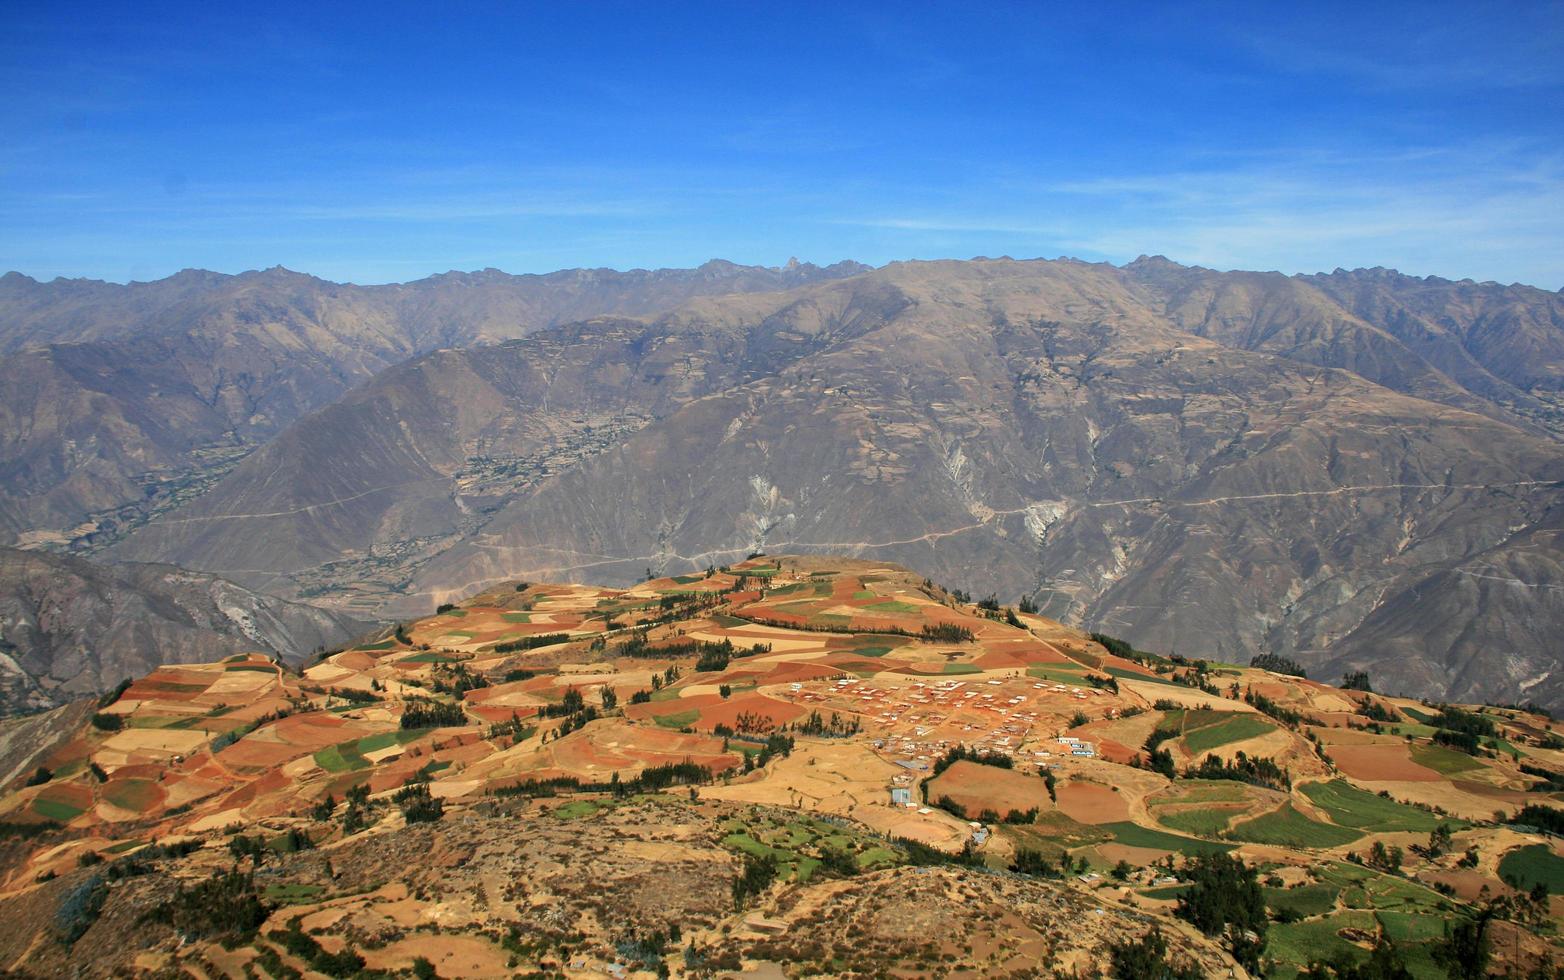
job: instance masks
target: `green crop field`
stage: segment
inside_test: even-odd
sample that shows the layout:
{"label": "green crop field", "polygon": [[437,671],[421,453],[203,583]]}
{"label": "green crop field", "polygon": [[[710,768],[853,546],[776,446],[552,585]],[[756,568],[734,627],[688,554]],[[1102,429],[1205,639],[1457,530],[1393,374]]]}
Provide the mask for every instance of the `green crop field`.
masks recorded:
{"label": "green crop field", "polygon": [[1027,675],[1036,679],[1065,684],[1079,686],[1084,682],[1084,670],[1075,664],[1061,664],[1035,665],[1027,668]]}
{"label": "green crop field", "polygon": [[513,623],[526,624],[531,622],[530,614],[523,612],[509,612],[503,614],[501,618],[507,622]]}
{"label": "green crop field", "polygon": [[[1301,792],[1327,813],[1336,824],[1374,832],[1400,831],[1425,832],[1433,830],[1441,821],[1440,817],[1417,808],[1399,803],[1355,787],[1343,780],[1339,779],[1324,783],[1310,783],[1301,787]],[[1460,829],[1465,823],[1447,818],[1443,822],[1449,823],[1453,829]]]}
{"label": "green crop field", "polygon": [[1178,792],[1177,796],[1159,797],[1154,805],[1181,803],[1211,803],[1215,802],[1242,803],[1248,799],[1243,784],[1230,780],[1181,780],[1173,786]]}
{"label": "green crop field", "polygon": [[1274,909],[1288,908],[1293,910],[1303,917],[1323,914],[1334,908],[1337,891],[1335,887],[1322,883],[1304,885],[1293,888],[1264,888],[1264,894],[1267,905]]}
{"label": "green crop field", "polygon": [[66,823],[83,813],[84,809],[75,805],[62,800],[39,797],[32,803],[32,810],[46,819]]}
{"label": "green crop field", "polygon": [[777,862],[780,876],[786,880],[807,881],[820,866],[820,858],[827,848],[852,854],[859,868],[866,869],[895,865],[903,860],[902,853],[847,829],[812,817],[802,815],[788,820],[767,816],[729,819],[722,828],[727,832],[721,844],[731,849],[758,856],[771,855]]}
{"label": "green crop field", "polygon": [[900,614],[916,614],[919,610],[919,606],[910,603],[894,600],[890,600],[872,604],[864,608],[866,611]]}
{"label": "green crop field", "polygon": [[1536,844],[1518,848],[1507,853],[1499,863],[1499,872],[1502,879],[1518,881],[1522,888],[1529,890],[1538,883],[1544,883],[1552,894],[1564,893],[1564,859],[1555,854],[1548,844]]}
{"label": "green crop field", "polygon": [[1450,921],[1450,916],[1390,911],[1384,911],[1376,913],[1388,939],[1395,943],[1424,942],[1442,938],[1446,926]]}
{"label": "green crop field", "polygon": [[1229,744],[1268,734],[1276,730],[1275,726],[1252,714],[1238,714],[1224,720],[1191,731],[1183,737],[1185,745],[1192,754],[1199,754]]}
{"label": "green crop field", "polygon": [[1337,932],[1345,928],[1355,928],[1371,934],[1376,930],[1377,924],[1372,914],[1365,912],[1344,912],[1319,919],[1315,919],[1289,924],[1274,923],[1267,931],[1267,955],[1296,968],[1300,968],[1317,959],[1329,960],[1341,953],[1346,953],[1359,960],[1366,959],[1366,952],[1340,937]]}
{"label": "green crop field", "polygon": [[591,800],[576,800],[554,808],[550,811],[550,815],[556,819],[567,821],[583,818],[596,813],[603,807],[601,803]]}
{"label": "green crop field", "polygon": [[1153,674],[1144,674],[1122,668],[1109,666],[1105,671],[1112,676],[1117,678],[1156,683],[1172,687],[1184,687],[1179,684],[1162,676]]}
{"label": "green crop field", "polygon": [[314,756],[314,761],[329,773],[340,773],[361,770],[371,766],[365,755],[395,744],[407,744],[428,732],[419,730],[399,730],[392,732],[379,733],[333,745],[317,751]]}
{"label": "green crop field", "polygon": [[368,767],[368,761],[355,753],[356,743],[351,742],[340,745],[333,745],[317,751],[314,755],[314,762],[329,773],[346,772]]}
{"label": "green crop field", "polygon": [[880,657],[889,652],[892,648],[888,646],[881,645],[879,646],[872,646],[856,647],[851,650],[853,654],[871,657]]}
{"label": "green crop field", "polygon": [[1171,812],[1157,811],[1155,815],[1158,822],[1172,829],[1205,837],[1218,837],[1227,829],[1232,819],[1244,811],[1239,807],[1200,807],[1181,811]]}
{"label": "green crop field", "polygon": [[1142,827],[1130,822],[1118,822],[1101,825],[1101,829],[1110,832],[1117,841],[1125,845],[1173,851],[1188,856],[1205,853],[1226,852],[1232,850],[1234,845],[1201,840]]}
{"label": "green crop field", "polygon": [[700,714],[699,709],[690,709],[690,710],[654,716],[653,720],[659,726],[676,730],[692,725],[699,720]]}
{"label": "green crop field", "polygon": [[1469,755],[1430,743],[1418,743],[1411,747],[1411,757],[1414,762],[1445,775],[1454,775],[1483,768],[1483,763]]}
{"label": "green crop field", "polygon": [[1296,847],[1325,848],[1350,843],[1362,837],[1362,832],[1315,821],[1298,812],[1289,802],[1278,810],[1239,824],[1227,832],[1229,838],[1248,842]]}

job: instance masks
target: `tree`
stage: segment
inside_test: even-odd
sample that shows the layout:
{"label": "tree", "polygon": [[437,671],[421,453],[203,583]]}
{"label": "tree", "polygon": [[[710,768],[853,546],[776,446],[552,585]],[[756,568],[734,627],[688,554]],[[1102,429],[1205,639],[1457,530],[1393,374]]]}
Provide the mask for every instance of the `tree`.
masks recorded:
{"label": "tree", "polygon": [[1259,956],[1264,947],[1268,921],[1263,893],[1258,882],[1256,869],[1225,853],[1214,852],[1199,855],[1185,863],[1182,874],[1192,884],[1180,898],[1175,913],[1193,924],[1208,936],[1225,935],[1232,954],[1252,972],[1258,969]]}
{"label": "tree", "polygon": [[416,980],[437,980],[439,974],[432,962],[426,958],[421,956],[415,958],[412,963],[412,971]]}
{"label": "tree", "polygon": [[1345,690],[1353,690],[1365,692],[1373,692],[1369,675],[1366,671],[1350,671],[1343,674],[1341,688]]}
{"label": "tree", "polygon": [[611,687],[605,684],[600,691],[601,701],[604,712],[613,711],[617,704],[617,695]]}
{"label": "tree", "polygon": [[1491,953],[1488,925],[1496,913],[1495,907],[1489,904],[1474,917],[1463,919],[1452,927],[1447,922],[1445,937],[1434,945],[1432,954],[1435,961],[1446,968],[1448,976],[1454,980],[1476,980],[1485,976]]}
{"label": "tree", "polygon": [[1017,849],[1008,870],[1016,873],[1039,877],[1058,877],[1058,873],[1052,864],[1048,862],[1041,851],[1026,849]]}
{"label": "tree", "polygon": [[1274,653],[1263,653],[1251,658],[1250,666],[1282,674],[1303,677],[1307,676],[1305,669],[1294,660]]}
{"label": "tree", "polygon": [[1375,841],[1370,850],[1366,859],[1367,865],[1381,871],[1389,873],[1399,872],[1404,859],[1404,853],[1398,845],[1388,848],[1380,841]]}
{"label": "tree", "polygon": [[1169,959],[1169,943],[1156,926],[1138,941],[1115,942],[1108,946],[1112,976],[1126,980],[1200,980],[1204,974],[1193,963],[1175,963]]}
{"label": "tree", "polygon": [[392,796],[392,801],[400,806],[407,824],[438,821],[443,814],[443,804],[441,800],[433,797],[426,782],[417,782],[404,787]]}
{"label": "tree", "polygon": [[746,901],[751,897],[763,893],[775,879],[778,872],[777,863],[774,857],[768,854],[760,857],[745,854],[742,872],[733,882],[731,888],[735,909],[742,909]]}

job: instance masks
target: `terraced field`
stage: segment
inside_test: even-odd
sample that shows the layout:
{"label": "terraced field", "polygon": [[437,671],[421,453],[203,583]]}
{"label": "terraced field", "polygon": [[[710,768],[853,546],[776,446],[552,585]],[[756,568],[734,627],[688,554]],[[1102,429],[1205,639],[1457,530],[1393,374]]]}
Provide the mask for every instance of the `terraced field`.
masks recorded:
{"label": "terraced field", "polygon": [[[723,916],[732,916],[734,875],[775,873],[781,885],[754,884],[771,897],[818,886],[847,895],[843,877],[892,875],[911,861],[1033,869],[995,882],[1043,877],[1095,907],[1115,907],[1128,888],[1152,915],[1170,915],[1191,891],[1189,860],[1224,853],[1255,870],[1266,904],[1285,913],[1267,932],[1265,957],[1286,977],[1326,953],[1362,959],[1374,935],[1388,936],[1417,976],[1428,976],[1444,923],[1518,884],[1564,887],[1564,862],[1548,842],[1493,817],[1554,800],[1510,755],[1464,756],[1428,739],[1373,731],[1357,696],[1302,679],[1109,648],[1038,615],[979,608],[912,573],[862,560],[771,557],[615,590],[582,585],[507,584],[289,672],[261,656],[157,670],[94,711],[119,721],[84,722],[38,754],[0,798],[13,863],[0,870],[0,903],[32,901],[41,883],[86,873],[99,855],[137,855],[150,841],[191,840],[206,846],[172,862],[186,883],[234,860],[256,834],[269,862],[312,849],[403,924],[428,907],[413,893],[378,894],[381,879],[353,871],[345,856],[372,841],[410,841],[401,862],[469,860],[429,850],[420,821],[458,828],[509,806],[508,831],[528,840],[616,827],[617,841],[590,861],[651,860],[643,835],[672,832],[671,863],[635,880],[715,888]],[[1533,769],[1564,771],[1550,719],[1476,708]],[[330,919],[324,904],[345,899],[335,879],[266,880],[261,894],[278,912]],[[171,969],[195,953],[270,974],[263,949],[231,953],[200,941],[157,961]],[[518,939],[501,955],[473,932],[470,966],[544,961]],[[1555,946],[1551,911],[1516,932],[1511,958]],[[1380,873],[1362,864],[1376,844],[1401,851],[1401,874]],[[672,828],[655,823],[674,801],[716,821]],[[532,887],[508,874],[478,890],[488,901]],[[412,969],[406,946],[370,952],[391,971]],[[742,917],[726,921],[730,935],[780,935]],[[1454,838],[1437,856],[1417,850],[1441,824]],[[946,896],[929,907],[960,916],[964,899]],[[1417,703],[1378,698],[1411,719]],[[665,908],[672,893],[658,892],[646,907]]]}

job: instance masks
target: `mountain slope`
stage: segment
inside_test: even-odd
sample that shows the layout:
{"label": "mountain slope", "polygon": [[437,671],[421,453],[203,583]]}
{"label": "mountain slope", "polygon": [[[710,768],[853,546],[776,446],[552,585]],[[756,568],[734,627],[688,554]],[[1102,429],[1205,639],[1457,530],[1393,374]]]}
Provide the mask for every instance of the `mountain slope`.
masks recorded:
{"label": "mountain slope", "polygon": [[824,269],[802,263],[771,270],[713,261],[695,270],[573,270],[542,276],[510,276],[494,271],[446,274],[407,284],[367,287],[334,284],[279,268],[233,276],[189,271],[155,283],[37,282],[12,273],[0,279],[0,351],[11,352],[0,359],[0,541],[95,549],[115,540],[131,527],[199,492],[297,417],[332,403],[357,384],[407,358],[439,348],[505,340],[570,319],[613,313],[641,316],[702,295],[770,290],[854,274],[864,268],[850,262]]}
{"label": "mountain slope", "polygon": [[[770,547],[893,558],[1010,598],[1030,594],[1049,614],[1185,653],[1243,662],[1264,651],[1323,665],[1386,602],[1432,575],[1464,575],[1471,560],[1549,519],[1564,471],[1555,441],[1504,406],[1485,402],[1429,366],[1368,372],[1429,397],[1414,397],[1327,363],[1343,350],[1376,350],[1380,367],[1400,359],[1394,336],[1339,309],[1313,287],[1236,275],[1223,282],[1230,313],[1194,322],[1127,271],[1079,262],[901,263],[847,280],[783,293],[698,301],[655,320],[591,322],[483,351],[437,353],[380,378],[338,406],[305,418],[199,500],[134,534],[116,554],[194,564],[261,586],[368,610],[412,614],[510,576],[587,574],[621,583],[652,569],[692,569]],[[1514,695],[1561,667],[1551,646],[1540,642],[1515,651],[1473,651],[1488,668],[1443,674],[1434,653],[1395,679],[1409,693]],[[1543,587],[1519,606],[1462,606],[1480,621],[1523,614],[1556,623]],[[1401,620],[1395,634],[1407,648],[1445,650],[1443,629],[1427,618]],[[1318,337],[1337,328],[1345,347]]]}
{"label": "mountain slope", "polygon": [[404,559],[412,541],[418,554],[476,526],[509,498],[692,399],[764,376],[777,366],[883,323],[909,302],[896,289],[872,284],[841,284],[802,295],[772,294],[704,301],[653,321],[599,320],[539,333],[522,341],[476,349],[437,352],[388,372],[337,404],[305,419],[242,464],[212,492],[172,514],[153,520],[112,553],[127,557],[179,555],[260,586],[277,573],[297,575],[332,561],[331,580],[366,585],[383,572],[381,558]]}
{"label": "mountain slope", "polygon": [[0,548],[0,714],[46,707],[109,689],[122,679],[147,673],[161,664],[206,662],[239,652],[260,651],[297,663],[316,648],[338,644],[366,630],[369,626],[342,614],[251,592],[221,578],[161,565],[127,564],[104,566],[81,559]]}

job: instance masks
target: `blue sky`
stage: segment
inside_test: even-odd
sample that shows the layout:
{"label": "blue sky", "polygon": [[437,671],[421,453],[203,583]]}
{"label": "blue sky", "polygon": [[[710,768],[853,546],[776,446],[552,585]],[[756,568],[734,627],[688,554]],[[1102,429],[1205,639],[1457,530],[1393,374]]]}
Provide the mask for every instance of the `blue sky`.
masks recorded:
{"label": "blue sky", "polygon": [[340,281],[381,282],[490,266],[521,273],[576,266],[689,266],[715,256],[750,263],[1015,255],[1126,261],[1147,252],[1215,267],[1307,272],[1377,264],[1420,273],[1564,287],[1564,4],[1100,5],[1077,11],[1037,4],[467,4],[69,5],[0,3],[0,269],[116,280],[157,278],[189,266],[231,272],[280,264]]}

